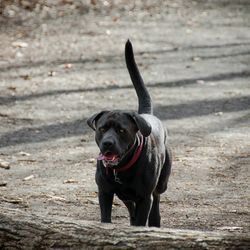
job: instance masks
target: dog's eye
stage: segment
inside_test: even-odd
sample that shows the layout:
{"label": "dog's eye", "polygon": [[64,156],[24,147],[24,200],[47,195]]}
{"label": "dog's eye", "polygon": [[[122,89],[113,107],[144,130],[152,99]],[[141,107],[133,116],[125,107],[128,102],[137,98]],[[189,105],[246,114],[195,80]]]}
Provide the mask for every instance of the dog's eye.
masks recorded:
{"label": "dog's eye", "polygon": [[102,127],[98,129],[100,130],[99,131],[102,133],[104,133],[106,131],[104,127]]}
{"label": "dog's eye", "polygon": [[125,133],[125,130],[123,129],[119,129],[119,133]]}

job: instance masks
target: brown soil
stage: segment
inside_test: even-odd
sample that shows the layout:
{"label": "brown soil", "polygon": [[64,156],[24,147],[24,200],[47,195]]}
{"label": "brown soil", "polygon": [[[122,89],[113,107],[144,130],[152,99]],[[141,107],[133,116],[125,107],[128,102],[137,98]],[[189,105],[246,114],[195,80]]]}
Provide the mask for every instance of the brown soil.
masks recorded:
{"label": "brown soil", "polygon": [[[168,190],[161,198],[162,227],[209,230],[227,230],[243,232],[249,232],[250,224],[250,191],[249,187],[250,141],[250,34],[249,30],[250,16],[250,1],[224,1],[151,1],[135,1],[136,5],[131,4],[122,6],[121,1],[116,5],[102,7],[99,0],[97,7],[63,9],[63,13],[54,12],[54,7],[49,6],[46,13],[23,9],[10,18],[2,17],[0,29],[0,166],[0,197],[1,205],[21,209],[37,214],[70,217],[76,219],[99,221],[99,209],[97,197],[97,188],[94,180],[95,160],[98,152],[93,133],[86,125],[86,119],[92,114],[103,109],[137,109],[137,99],[125,66],[123,51],[126,39],[130,38],[133,43],[137,61],[154,102],[155,113],[169,129],[171,143],[174,155],[173,168]],[[116,198],[113,210],[113,222],[117,224],[129,224],[128,213],[120,201]],[[10,169],[3,167],[9,164]]]}

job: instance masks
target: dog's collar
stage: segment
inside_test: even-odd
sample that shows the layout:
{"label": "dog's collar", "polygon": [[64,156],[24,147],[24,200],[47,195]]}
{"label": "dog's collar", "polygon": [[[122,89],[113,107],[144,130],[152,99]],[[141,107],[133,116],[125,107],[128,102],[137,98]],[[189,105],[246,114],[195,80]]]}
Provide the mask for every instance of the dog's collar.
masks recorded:
{"label": "dog's collar", "polygon": [[130,161],[125,165],[117,167],[118,168],[113,168],[105,164],[104,165],[106,168],[106,173],[108,173],[108,169],[112,169],[114,172],[115,173],[122,172],[127,170],[131,168],[136,163],[140,156],[143,148],[144,140],[143,136],[138,137],[139,139],[139,145],[138,145],[134,154]]}
{"label": "dog's collar", "polygon": [[113,169],[117,172],[122,172],[127,170],[131,168],[136,162],[139,158],[141,154],[143,146],[144,140],[143,136],[141,136],[139,145],[138,146],[135,153],[130,161],[125,165],[118,168]]}

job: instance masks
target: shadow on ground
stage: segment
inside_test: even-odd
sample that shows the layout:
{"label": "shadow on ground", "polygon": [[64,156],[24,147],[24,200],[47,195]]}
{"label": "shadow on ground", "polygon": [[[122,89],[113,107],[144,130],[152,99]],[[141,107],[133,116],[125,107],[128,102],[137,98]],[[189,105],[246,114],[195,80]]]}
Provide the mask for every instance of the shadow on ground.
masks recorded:
{"label": "shadow on ground", "polygon": [[[155,109],[155,114],[162,120],[179,119],[193,117],[203,116],[213,114],[217,112],[223,112],[221,113],[242,111],[250,109],[250,96],[243,97],[238,97],[227,99],[229,98],[214,100],[210,100],[196,101],[175,105],[157,106]],[[33,143],[74,136],[83,135],[89,132],[89,130],[86,125],[86,118],[73,121],[40,126],[32,127],[26,127],[16,131],[3,134],[0,138],[1,143],[0,147],[5,147],[12,146],[24,143]]]}
{"label": "shadow on ground", "polygon": [[[5,105],[19,101],[24,101],[38,98],[42,98],[48,96],[55,96],[59,95],[76,93],[89,92],[100,92],[121,89],[129,89],[133,88],[132,84],[127,85],[123,86],[116,85],[101,87],[82,88],[78,89],[60,90],[49,91],[41,93],[32,94],[17,96],[0,96],[0,105]],[[182,87],[188,85],[194,84],[198,84],[197,81],[202,80],[206,82],[229,80],[237,78],[250,78],[250,71],[241,71],[239,72],[222,73],[210,76],[206,76],[197,78],[184,79],[180,80],[166,82],[150,83],[146,86],[152,88],[163,87]]]}

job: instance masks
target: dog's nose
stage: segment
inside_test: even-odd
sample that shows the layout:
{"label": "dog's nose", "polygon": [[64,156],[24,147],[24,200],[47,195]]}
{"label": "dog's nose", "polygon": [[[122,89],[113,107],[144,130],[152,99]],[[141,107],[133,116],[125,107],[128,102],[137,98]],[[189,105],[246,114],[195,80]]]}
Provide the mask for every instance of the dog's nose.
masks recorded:
{"label": "dog's nose", "polygon": [[106,148],[109,148],[113,146],[114,145],[114,141],[112,140],[106,140],[103,142],[103,146]]}

